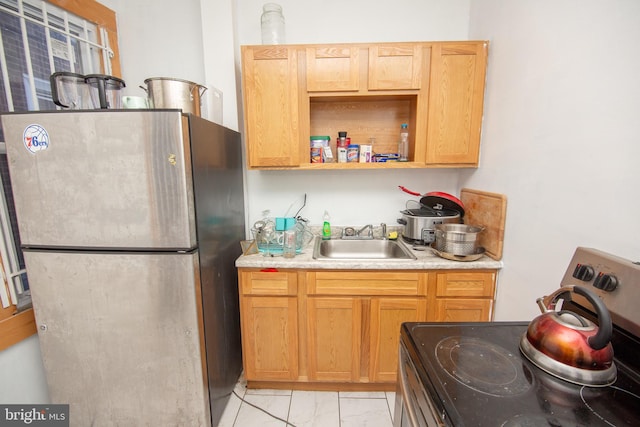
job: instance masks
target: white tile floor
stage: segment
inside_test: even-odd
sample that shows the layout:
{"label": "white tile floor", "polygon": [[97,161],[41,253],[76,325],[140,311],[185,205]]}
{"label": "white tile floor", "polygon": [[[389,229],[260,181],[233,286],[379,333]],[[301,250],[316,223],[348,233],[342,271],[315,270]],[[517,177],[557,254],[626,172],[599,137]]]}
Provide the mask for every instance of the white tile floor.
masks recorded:
{"label": "white tile floor", "polygon": [[[242,376],[235,388],[236,394],[246,401],[242,401],[235,395],[231,396],[218,427],[283,427],[287,426],[304,427],[392,427],[392,423],[395,400],[395,392],[342,392],[275,390],[248,390]],[[257,406],[281,419],[281,421],[255,408],[249,404]]]}

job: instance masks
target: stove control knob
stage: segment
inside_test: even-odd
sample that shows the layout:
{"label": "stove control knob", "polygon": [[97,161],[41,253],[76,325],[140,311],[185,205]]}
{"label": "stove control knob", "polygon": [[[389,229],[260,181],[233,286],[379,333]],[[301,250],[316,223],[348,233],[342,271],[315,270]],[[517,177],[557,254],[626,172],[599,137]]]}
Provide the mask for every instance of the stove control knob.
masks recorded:
{"label": "stove control knob", "polygon": [[594,270],[590,265],[577,264],[577,265],[573,273],[573,277],[577,279],[582,281],[587,282],[592,280],[594,276]]}
{"label": "stove control knob", "polygon": [[619,283],[617,277],[611,274],[607,274],[600,272],[596,278],[593,285],[597,288],[601,289],[608,292],[615,290]]}

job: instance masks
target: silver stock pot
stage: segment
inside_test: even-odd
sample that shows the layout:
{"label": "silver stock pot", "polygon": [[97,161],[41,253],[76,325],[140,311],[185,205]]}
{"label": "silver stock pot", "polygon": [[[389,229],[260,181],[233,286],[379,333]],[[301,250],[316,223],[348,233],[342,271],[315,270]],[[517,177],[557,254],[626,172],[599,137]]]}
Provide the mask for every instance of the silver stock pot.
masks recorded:
{"label": "silver stock pot", "polygon": [[183,113],[190,113],[196,116],[201,116],[201,110],[202,96],[207,89],[205,86],[189,81],[175,78],[158,77],[148,78],[144,82],[148,87],[139,86],[147,92],[150,108],[173,108],[182,109]]}

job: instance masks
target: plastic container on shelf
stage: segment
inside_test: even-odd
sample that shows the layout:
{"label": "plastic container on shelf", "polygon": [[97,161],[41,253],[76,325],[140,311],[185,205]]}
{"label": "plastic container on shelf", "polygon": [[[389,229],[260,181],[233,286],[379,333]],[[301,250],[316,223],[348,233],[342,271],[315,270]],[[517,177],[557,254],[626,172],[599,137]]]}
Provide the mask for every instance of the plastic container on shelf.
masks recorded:
{"label": "plastic container on shelf", "polygon": [[326,154],[325,151],[328,146],[330,151],[330,136],[310,136],[310,163],[322,163],[326,161]]}
{"label": "plastic container on shelf", "polygon": [[347,149],[347,161],[348,163],[359,162],[359,145],[355,144],[350,144]]}
{"label": "plastic container on shelf", "polygon": [[286,43],[285,30],[285,20],[282,12],[282,8],[279,4],[273,3],[267,3],[263,5],[263,12],[261,16],[261,24],[262,44],[268,45],[273,44],[282,44]]}

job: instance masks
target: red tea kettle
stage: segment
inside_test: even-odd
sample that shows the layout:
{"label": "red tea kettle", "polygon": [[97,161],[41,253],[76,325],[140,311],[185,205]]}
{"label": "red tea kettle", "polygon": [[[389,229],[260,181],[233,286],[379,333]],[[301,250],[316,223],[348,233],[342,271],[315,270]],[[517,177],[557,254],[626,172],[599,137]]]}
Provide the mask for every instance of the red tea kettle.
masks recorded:
{"label": "red tea kettle", "polygon": [[[537,302],[543,313],[532,321],[520,342],[520,350],[533,364],[555,376],[573,383],[592,386],[604,386],[612,384],[616,380],[617,372],[613,359],[613,348],[611,344],[612,324],[611,317],[604,303],[597,295],[587,288],[573,285],[560,288],[549,296],[538,298]],[[561,296],[568,293],[583,295],[596,311],[598,325],[571,311],[563,310],[556,311],[556,305]]]}

